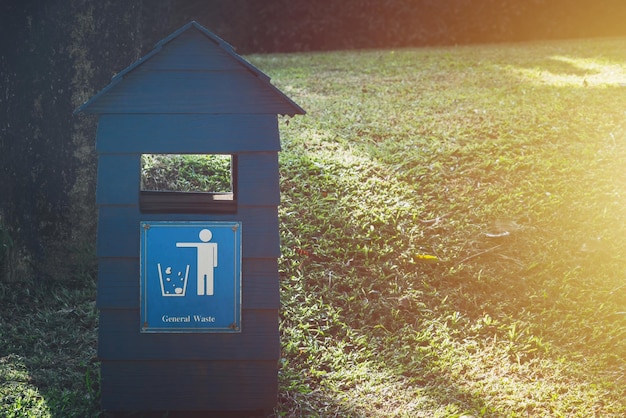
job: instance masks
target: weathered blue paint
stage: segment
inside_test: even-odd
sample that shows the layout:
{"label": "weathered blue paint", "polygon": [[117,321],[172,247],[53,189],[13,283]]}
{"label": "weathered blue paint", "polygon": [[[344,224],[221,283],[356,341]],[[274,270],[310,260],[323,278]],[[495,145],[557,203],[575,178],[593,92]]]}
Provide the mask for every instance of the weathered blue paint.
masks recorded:
{"label": "weathered blue paint", "polygon": [[274,152],[266,152],[262,153],[245,153],[239,154],[238,167],[238,173],[240,178],[238,191],[239,197],[238,201],[241,206],[279,206],[280,200],[278,155]]}
{"label": "weathered blue paint", "polygon": [[[104,311],[115,310],[130,310],[137,309],[137,303],[140,293],[140,285],[136,277],[140,268],[139,258],[121,258],[101,257],[99,264],[99,276],[97,298],[97,308]],[[246,278],[245,285],[242,289],[242,305],[245,309],[257,311],[270,309],[275,311],[279,306],[279,278],[276,258],[244,258],[242,262],[242,276]],[[134,326],[131,331],[136,331]]]}
{"label": "weathered blue paint", "polygon": [[[102,407],[107,410],[116,410],[121,405],[132,405],[136,411],[155,410],[172,410],[173,403],[189,410],[204,410],[225,411],[233,411],[233,403],[236,410],[258,410],[260,405],[268,407],[268,399],[275,398],[278,387],[277,381],[264,377],[276,374],[277,366],[275,360],[261,361],[177,361],[146,360],[142,361],[112,361],[101,364],[101,380],[107,384],[101,385]],[[142,386],[144,390],[138,391]]]}
{"label": "weathered blue paint", "polygon": [[241,222],[207,221],[196,222],[157,221],[140,223],[141,246],[140,327],[142,332],[241,332]]}
{"label": "weathered blue paint", "polygon": [[96,203],[100,205],[136,205],[138,199],[140,186],[140,172],[138,168],[140,165],[140,154],[100,154],[98,160]]}
{"label": "weathered blue paint", "polygon": [[[289,115],[304,114],[304,110],[272,85],[268,76],[234,52],[232,47],[196,22],[191,22],[157,44],[153,51],[115,76],[110,84],[79,108],[78,112],[102,114],[115,113],[226,113],[249,114],[282,114]],[[204,59],[196,59],[200,55]]]}
{"label": "weathered blue paint", "polygon": [[242,252],[243,258],[278,258],[280,254],[277,206],[239,207],[237,214],[220,215],[188,214],[150,214],[140,213],[138,205],[99,205],[99,212],[97,246],[97,257],[139,257],[139,237],[137,230],[140,221],[155,221],[164,220],[187,221],[217,220],[230,221],[241,221],[244,225],[242,233]]}
{"label": "weathered blue paint", "polygon": [[[304,114],[303,110],[270,83],[270,78],[234,52],[231,46],[195,22],[191,22],[158,43],[150,53],[117,74],[105,88],[75,111],[99,115],[96,149],[98,156],[98,180],[96,198],[99,212],[97,246],[99,264],[97,305],[100,315],[98,352],[102,375],[101,396],[103,408],[111,411],[164,410],[270,410],[276,403],[278,386],[277,365],[280,350],[278,325],[279,283],[277,259],[280,255],[277,206],[280,202],[278,156],[280,145],[277,115]],[[235,222],[241,225],[241,298],[240,333],[141,333],[140,223],[169,222]],[[141,155],[150,153],[187,154],[230,154],[235,156],[237,176],[232,208],[222,212],[194,206],[188,211],[148,210],[140,188]]]}
{"label": "weathered blue paint", "polygon": [[241,335],[227,334],[202,334],[182,333],[173,338],[170,334],[162,333],[141,334],[137,333],[137,311],[131,310],[111,310],[100,316],[99,326],[104,328],[105,335],[116,336],[99,341],[99,355],[104,356],[109,360],[124,361],[131,361],[140,358],[144,360],[163,360],[162,352],[153,350],[154,344],[168,351],[168,361],[198,361],[235,360],[239,361],[262,360],[275,360],[276,353],[280,349],[274,314],[273,310],[255,310],[253,315],[247,315],[241,326],[246,329]]}
{"label": "weathered blue paint", "polygon": [[96,149],[101,153],[222,153],[280,151],[278,124],[276,115],[252,114],[233,115],[229,114],[189,114],[185,115],[157,114],[139,114],[137,115],[102,115],[99,119]]}

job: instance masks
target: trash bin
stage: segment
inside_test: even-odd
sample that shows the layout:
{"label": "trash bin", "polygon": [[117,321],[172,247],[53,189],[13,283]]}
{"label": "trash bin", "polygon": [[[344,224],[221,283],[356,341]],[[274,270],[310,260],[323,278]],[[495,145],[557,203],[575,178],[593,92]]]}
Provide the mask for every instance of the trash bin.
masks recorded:
{"label": "trash bin", "polygon": [[[99,332],[98,355],[101,362],[101,401],[104,411],[230,411],[271,410],[277,402],[277,371],[280,349],[278,323],[279,291],[277,260],[280,254],[277,208],[280,200],[278,162],[280,147],[277,115],[305,114],[301,108],[271,84],[268,77],[233,51],[232,47],[196,22],[191,22],[159,42],[151,52],[116,75],[111,83],[75,111],[99,115],[96,144],[98,167],[96,199],[99,213],[97,239]],[[233,187],[230,193],[160,191],[140,190],[142,154],[210,154],[230,156]]]}

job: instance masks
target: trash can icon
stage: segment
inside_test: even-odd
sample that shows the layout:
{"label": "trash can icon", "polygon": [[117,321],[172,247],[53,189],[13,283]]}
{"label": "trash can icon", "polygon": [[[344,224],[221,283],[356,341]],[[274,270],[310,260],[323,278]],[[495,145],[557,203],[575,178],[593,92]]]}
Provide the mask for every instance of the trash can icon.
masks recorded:
{"label": "trash can icon", "polygon": [[169,266],[164,269],[162,268],[161,263],[157,263],[161,290],[161,295],[164,297],[184,297],[186,293],[190,265],[186,265],[185,272],[179,271],[175,274],[173,269]]}

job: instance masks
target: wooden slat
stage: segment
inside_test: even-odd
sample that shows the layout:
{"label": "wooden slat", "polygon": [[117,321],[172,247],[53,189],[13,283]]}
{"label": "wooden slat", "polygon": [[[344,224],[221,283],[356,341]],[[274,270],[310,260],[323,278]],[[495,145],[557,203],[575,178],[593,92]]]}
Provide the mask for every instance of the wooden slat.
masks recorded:
{"label": "wooden slat", "polygon": [[259,152],[255,153],[240,153],[238,156],[238,202],[242,205],[280,205],[280,199],[279,172],[278,157],[277,152]]}
{"label": "wooden slat", "polygon": [[252,362],[213,362],[181,361],[159,362],[155,361],[102,362],[101,367],[102,388],[101,393],[102,408],[109,411],[148,411],[152,410],[223,411],[271,410],[276,405],[278,389],[276,361]]}
{"label": "wooden slat", "polygon": [[146,213],[196,213],[213,214],[236,213],[237,209],[237,200],[235,200],[233,193],[213,193],[191,192],[161,191],[141,191],[139,197],[139,203],[141,212]]}
{"label": "wooden slat", "polygon": [[243,67],[233,59],[232,55],[223,49],[218,47],[214,42],[202,34],[196,31],[186,31],[170,42],[164,45],[161,51],[153,56],[138,68],[142,70],[179,70],[232,71],[239,70]]}
{"label": "wooden slat", "polygon": [[280,241],[278,215],[278,209],[276,206],[254,207],[240,206],[238,213],[239,217],[243,224],[242,229],[242,256],[245,258],[277,258],[281,256],[280,247]]}
{"label": "wooden slat", "polygon": [[280,309],[280,297],[278,263],[276,258],[270,259],[251,259],[247,258],[242,260],[242,307],[246,309]]}
{"label": "wooden slat", "polygon": [[101,153],[172,153],[176,154],[189,153],[220,153],[229,154],[243,152],[268,151],[279,151],[280,147],[277,116],[273,115],[193,114],[180,115],[176,114],[163,114],[155,115],[144,114],[140,115],[102,115],[99,119],[96,149]]}
{"label": "wooden slat", "polygon": [[[137,309],[139,305],[140,275],[139,258],[100,258],[98,262],[97,307],[104,310],[121,309]],[[242,263],[242,309],[279,309],[280,304],[279,295],[279,283],[277,259],[253,259],[243,258]]]}
{"label": "wooden slat", "polygon": [[237,214],[215,214],[211,215],[193,214],[141,214],[138,206],[113,206],[101,205],[99,211],[97,245],[97,256],[102,257],[139,257],[139,221],[163,220],[180,221],[242,221],[242,258],[278,258],[280,254],[280,245],[277,207],[273,206],[253,207],[239,207]]}
{"label": "wooden slat", "polygon": [[98,273],[96,305],[98,309],[136,309],[139,307],[140,287],[140,266],[139,257],[134,258],[98,258]]}
{"label": "wooden slat", "polygon": [[98,221],[97,244],[97,257],[115,257],[130,258],[139,257],[140,246],[139,217],[139,210],[138,205],[130,206],[109,206],[101,205],[99,208]]}
{"label": "wooden slat", "polygon": [[93,113],[111,114],[158,113],[268,114],[289,114],[294,112],[293,106],[289,104],[263,81],[242,67],[235,71],[224,72],[188,71],[142,71],[136,70],[128,74],[97,101],[91,104],[89,111]]}
{"label": "wooden slat", "polygon": [[277,310],[251,310],[247,309],[242,311],[242,331],[238,333],[140,333],[139,310],[100,310],[98,356],[100,360],[222,360],[226,361],[237,360],[278,360],[280,352]]}
{"label": "wooden slat", "polygon": [[99,204],[125,205],[129,204],[136,205],[138,201],[138,196],[140,185],[140,177],[141,163],[139,154],[100,154],[98,157],[98,167],[96,201]]}

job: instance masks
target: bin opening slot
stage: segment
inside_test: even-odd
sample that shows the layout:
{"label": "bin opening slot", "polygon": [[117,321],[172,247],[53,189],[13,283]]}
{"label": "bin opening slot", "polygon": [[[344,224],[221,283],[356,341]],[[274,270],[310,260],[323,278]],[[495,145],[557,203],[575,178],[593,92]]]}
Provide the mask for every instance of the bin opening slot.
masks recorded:
{"label": "bin opening slot", "polygon": [[163,213],[235,213],[237,208],[237,159],[236,155],[224,154],[142,154],[141,159],[141,179],[140,208],[142,212]]}

